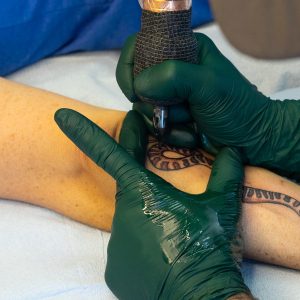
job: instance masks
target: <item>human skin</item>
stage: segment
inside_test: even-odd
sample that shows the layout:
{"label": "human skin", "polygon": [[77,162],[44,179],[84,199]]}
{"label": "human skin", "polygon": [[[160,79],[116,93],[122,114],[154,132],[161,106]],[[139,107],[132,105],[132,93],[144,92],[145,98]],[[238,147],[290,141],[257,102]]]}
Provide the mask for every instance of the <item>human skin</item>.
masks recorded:
{"label": "human skin", "polygon": [[[63,107],[71,108],[80,112],[96,123],[117,140],[126,112],[107,110],[48,92],[5,80],[0,78],[0,108],[2,115],[0,121],[0,156],[5,159],[0,159],[0,198],[23,201],[48,208],[82,223],[104,230],[110,231],[114,210],[115,181],[98,167],[69,141],[57,126],[53,119],[55,111]],[[261,168],[245,167],[245,192],[242,208],[242,233],[246,257],[300,270],[300,238],[298,232],[300,224],[300,188],[297,184]],[[159,148],[155,140],[150,137],[146,164],[147,168],[165,179],[181,190],[194,194],[204,192],[211,170],[212,157],[201,150],[193,151],[176,149],[165,146]]]}

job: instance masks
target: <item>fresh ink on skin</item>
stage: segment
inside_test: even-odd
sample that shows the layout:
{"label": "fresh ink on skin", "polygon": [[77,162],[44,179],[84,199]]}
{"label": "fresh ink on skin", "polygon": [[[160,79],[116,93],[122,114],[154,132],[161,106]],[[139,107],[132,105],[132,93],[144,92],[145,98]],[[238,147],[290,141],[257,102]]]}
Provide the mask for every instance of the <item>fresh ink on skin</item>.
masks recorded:
{"label": "fresh ink on skin", "polygon": [[[191,167],[198,165],[202,165],[211,169],[213,163],[213,159],[209,158],[205,153],[198,149],[194,150],[174,147],[159,143],[155,139],[150,136],[149,142],[150,146],[147,152],[148,159],[155,168],[162,171],[175,171]],[[294,211],[300,217],[300,199],[296,199],[288,195],[278,192],[265,190],[247,186],[245,186],[244,191],[243,202],[250,204],[268,203],[282,205]]]}
{"label": "fresh ink on skin", "polygon": [[294,198],[282,193],[264,190],[245,186],[244,189],[244,193],[243,202],[252,204],[261,203],[269,203],[286,206],[287,207],[291,209],[299,216],[300,216],[300,201]]}
{"label": "fresh ink on skin", "polygon": [[171,171],[183,169],[197,165],[203,165],[209,168],[211,168],[213,161],[200,150],[193,150],[185,148],[178,148],[155,142],[155,143],[150,146],[148,150],[147,155],[152,165],[157,169],[165,171]]}

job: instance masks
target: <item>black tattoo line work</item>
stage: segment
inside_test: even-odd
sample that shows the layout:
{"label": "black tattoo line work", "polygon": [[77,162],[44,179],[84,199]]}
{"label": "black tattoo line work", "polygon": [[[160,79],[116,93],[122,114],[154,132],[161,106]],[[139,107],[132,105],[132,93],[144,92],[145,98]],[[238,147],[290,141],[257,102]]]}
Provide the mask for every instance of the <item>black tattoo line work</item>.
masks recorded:
{"label": "black tattoo line work", "polygon": [[[200,150],[194,150],[183,148],[172,147],[167,145],[161,145],[153,138],[149,139],[150,146],[147,154],[151,163],[156,169],[164,171],[174,171],[198,165],[202,165],[206,167],[211,168],[214,161],[208,157]],[[267,203],[282,205],[291,209],[300,217],[300,201],[294,198],[282,193],[245,186],[244,189],[243,202],[252,204]],[[174,154],[172,158],[172,153]]]}
{"label": "black tattoo line work", "polygon": [[[183,169],[197,165],[203,165],[207,167],[211,168],[213,160],[206,156],[199,150],[193,150],[185,148],[179,148],[173,147],[166,145],[161,145],[157,142],[150,146],[147,154],[150,161],[152,165],[156,168],[160,170],[166,171],[170,171]],[[168,156],[167,152],[171,152],[181,157],[177,158]]]}
{"label": "black tattoo line work", "polygon": [[291,209],[299,216],[300,216],[300,201],[294,198],[284,194],[276,192],[259,189],[245,186],[244,189],[244,193],[243,202],[252,204],[259,203],[269,203],[281,205],[285,206]]}

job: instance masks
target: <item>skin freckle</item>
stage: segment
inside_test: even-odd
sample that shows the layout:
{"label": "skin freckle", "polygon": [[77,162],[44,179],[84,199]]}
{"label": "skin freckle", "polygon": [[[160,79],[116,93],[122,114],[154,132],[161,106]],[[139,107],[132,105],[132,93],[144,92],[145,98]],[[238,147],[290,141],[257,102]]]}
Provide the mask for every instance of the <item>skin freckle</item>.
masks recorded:
{"label": "skin freckle", "polygon": [[15,138],[15,134],[13,133],[14,134],[10,134],[9,137],[10,140],[14,140]]}

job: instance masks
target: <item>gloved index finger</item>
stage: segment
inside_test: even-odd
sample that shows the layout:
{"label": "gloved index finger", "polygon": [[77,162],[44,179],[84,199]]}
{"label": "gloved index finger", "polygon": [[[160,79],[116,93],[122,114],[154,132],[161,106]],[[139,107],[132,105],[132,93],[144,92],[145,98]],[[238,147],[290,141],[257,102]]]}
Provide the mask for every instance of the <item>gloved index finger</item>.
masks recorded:
{"label": "gloved index finger", "polygon": [[139,171],[143,169],[135,160],[104,131],[89,119],[74,110],[64,108],[59,110],[55,114],[55,120],[59,127],[74,144],[88,156],[99,166],[112,176],[121,185],[126,184],[127,178],[136,176],[139,177]]}
{"label": "gloved index finger", "polygon": [[121,52],[116,71],[116,77],[118,84],[122,91],[130,102],[136,102],[140,100],[135,93],[134,88],[134,71],[133,73],[134,65],[134,56],[136,40],[136,34],[128,38]]}

